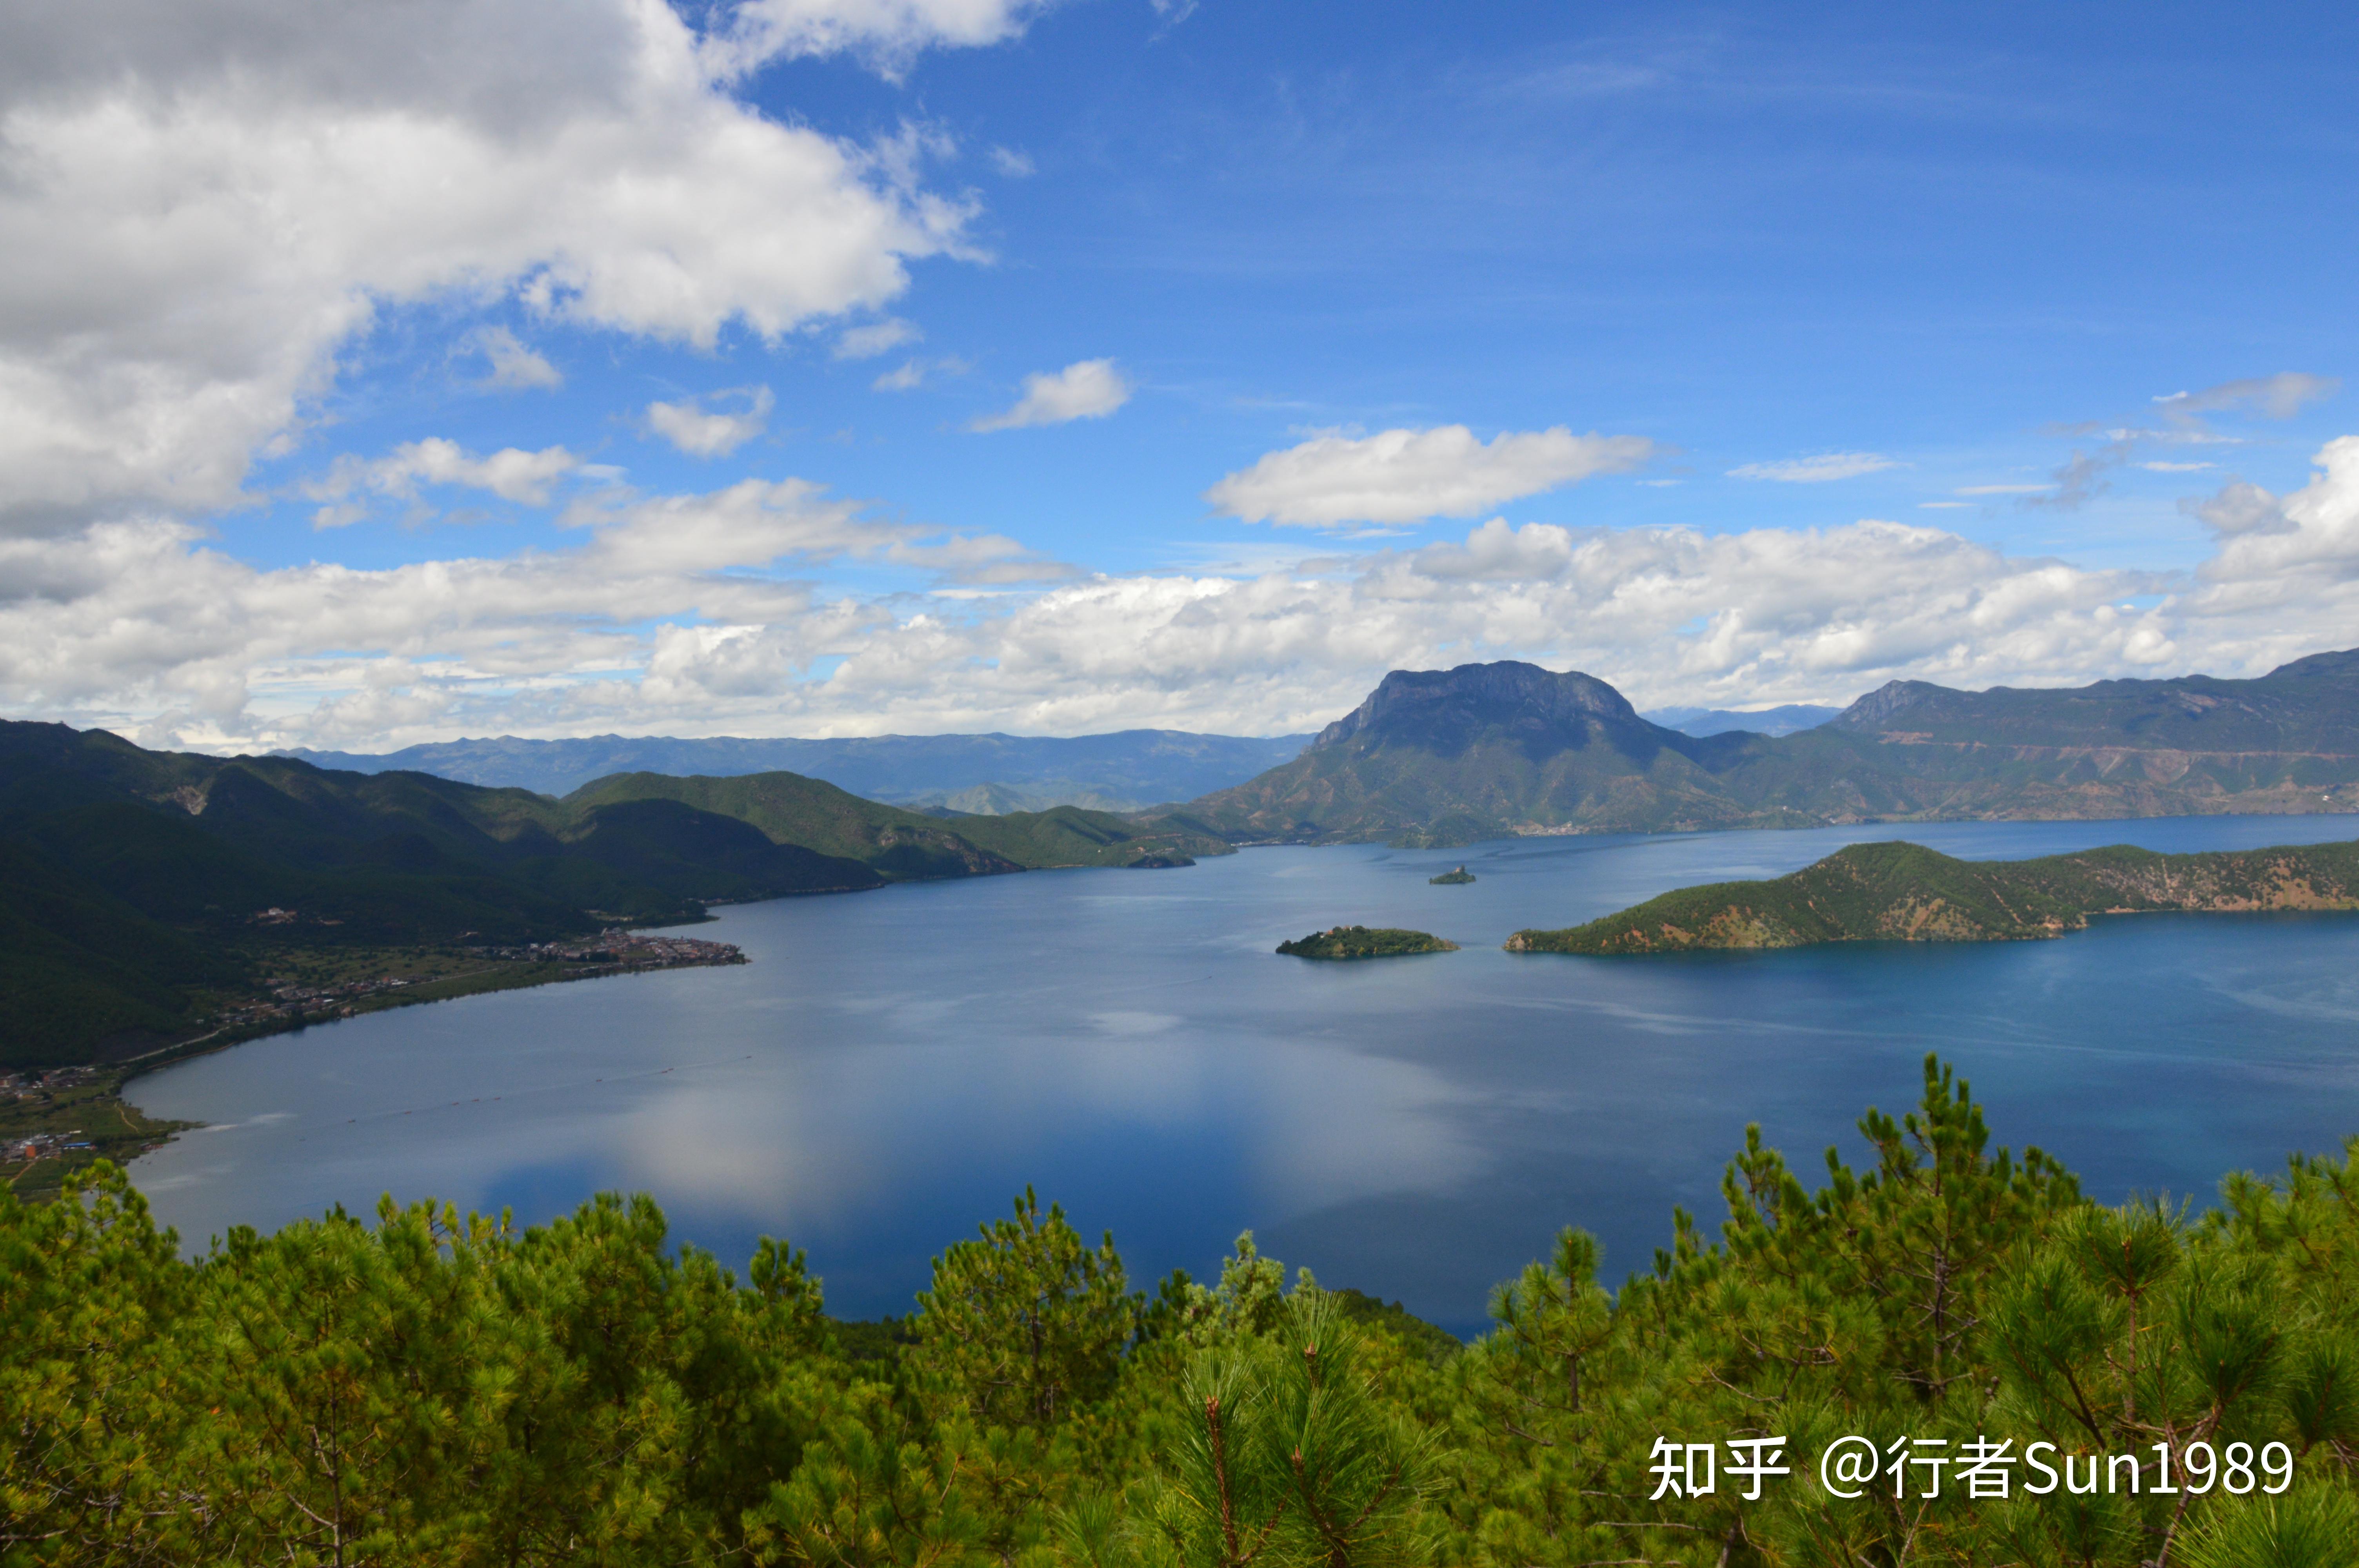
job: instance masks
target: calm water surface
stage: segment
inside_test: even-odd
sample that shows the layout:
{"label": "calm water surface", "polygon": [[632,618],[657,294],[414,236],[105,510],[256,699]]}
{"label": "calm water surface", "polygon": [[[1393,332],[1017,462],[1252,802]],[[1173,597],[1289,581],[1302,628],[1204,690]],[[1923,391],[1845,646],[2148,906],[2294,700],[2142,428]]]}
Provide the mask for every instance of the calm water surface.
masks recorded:
{"label": "calm water surface", "polygon": [[[1884,946],[1614,961],[1505,954],[1513,929],[1576,923],[1697,881],[1782,874],[1859,838],[1905,836],[1958,855],[2005,859],[2126,841],[2174,851],[2351,838],[2352,817],[2190,819],[1516,840],[1449,851],[1266,848],[1172,871],[1037,873],[729,908],[697,934],[741,944],[750,965],[574,983],[395,1011],[256,1042],[143,1077],[127,1093],[149,1114],[208,1123],[132,1167],[160,1216],[195,1247],[224,1229],[431,1195],[538,1222],[608,1187],[652,1191],[681,1236],[740,1263],[765,1232],[807,1246],[839,1315],[905,1311],[936,1253],[1033,1183],[1090,1234],[1111,1227],[1137,1281],[1179,1266],[1202,1275],[1248,1226],[1270,1253],[1469,1332],[1481,1325],[1485,1292],[1572,1223],[1602,1236],[1609,1279],[1648,1265],[1677,1203],[1718,1224],[1720,1172],[1752,1119],[1808,1173],[1831,1142],[1860,1161],[1859,1111],[1913,1103],[1928,1050],[1955,1062],[1988,1107],[1996,1141],[2059,1153],[2105,1199],[2155,1189],[2207,1197],[2228,1168],[2268,1168],[2359,1131],[2359,916],[2147,916],[2109,920],[2060,941],[1949,946]],[[1277,941],[1340,921],[1425,928],[1464,944],[1463,952],[1347,966],[1276,957]],[[1462,858],[1481,880],[1470,888],[1427,884]]]}

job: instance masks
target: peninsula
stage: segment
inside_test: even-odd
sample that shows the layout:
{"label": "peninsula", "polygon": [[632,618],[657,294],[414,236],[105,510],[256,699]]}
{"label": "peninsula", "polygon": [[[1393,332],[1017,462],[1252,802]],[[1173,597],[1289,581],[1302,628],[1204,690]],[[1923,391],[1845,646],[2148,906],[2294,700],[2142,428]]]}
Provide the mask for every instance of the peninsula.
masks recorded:
{"label": "peninsula", "polygon": [[1403,929],[1338,925],[1322,933],[1316,931],[1297,941],[1282,942],[1276,950],[1278,954],[1307,958],[1349,960],[1459,950],[1457,945],[1425,933]]}
{"label": "peninsula", "polygon": [[1509,951],[1610,956],[1714,949],[1757,949],[1860,941],[1995,941],[2052,937],[2086,927],[2092,915],[2156,912],[2359,911],[2359,842],[2172,855],[2125,846],[2019,861],[1965,861],[1904,840],[1853,845],[1797,872],[1772,881],[1721,882],[1676,891],[1568,930],[1520,930],[1505,944]]}

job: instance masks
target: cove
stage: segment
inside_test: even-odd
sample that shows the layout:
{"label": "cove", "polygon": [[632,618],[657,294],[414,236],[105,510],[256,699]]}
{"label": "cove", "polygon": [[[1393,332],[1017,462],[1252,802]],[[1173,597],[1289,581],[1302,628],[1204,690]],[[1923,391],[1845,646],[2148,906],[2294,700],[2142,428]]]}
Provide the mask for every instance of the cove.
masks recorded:
{"label": "cove", "polygon": [[[1882,945],[1616,960],[1505,954],[1498,946],[1518,927],[1570,925],[1695,881],[1782,875],[1852,841],[1904,837],[1959,857],[2011,859],[2125,841],[2171,852],[2350,838],[2354,819],[2342,816],[1849,827],[1793,832],[1519,839],[1444,850],[1263,848],[1173,871],[1040,872],[726,908],[693,935],[740,944],[752,962],[508,992],[385,1012],[245,1044],[136,1079],[125,1093],[148,1114],[208,1124],[135,1162],[136,1182],[193,1251],[227,1228],[432,1196],[537,1223],[605,1188],[651,1191],[675,1230],[739,1269],[761,1233],[806,1246],[838,1316],[906,1312],[934,1256],[1032,1183],[1091,1236],[1111,1227],[1137,1286],[1176,1266],[1204,1275],[1244,1227],[1286,1263],[1393,1300],[1460,1333],[1481,1328],[1486,1294],[1571,1223],[1601,1236],[1609,1282],[1648,1265],[1680,1204],[1717,1230],[1722,1168],[1753,1119],[1813,1185],[1829,1143],[1860,1163],[1859,1111],[1912,1105],[1928,1050],[1952,1061],[1987,1107],[1995,1142],[2047,1148],[2107,1202],[2155,1191],[2206,1201],[2228,1169],[2275,1170],[2290,1150],[2330,1151],[2359,1129],[2359,915],[2150,915],[2109,919],[2058,941],[1951,946]],[[1277,957],[1276,943],[1343,922],[1432,931],[1463,951],[1340,965]],[[1473,886],[1428,882],[1463,860]]]}

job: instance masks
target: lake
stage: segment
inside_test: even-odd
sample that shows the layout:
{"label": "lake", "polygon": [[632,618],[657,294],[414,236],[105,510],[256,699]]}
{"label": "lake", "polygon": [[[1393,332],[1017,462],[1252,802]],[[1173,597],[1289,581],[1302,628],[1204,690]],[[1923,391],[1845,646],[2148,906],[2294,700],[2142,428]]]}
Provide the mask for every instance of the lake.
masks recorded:
{"label": "lake", "polygon": [[[1932,826],[1699,835],[1527,838],[1446,851],[1267,847],[1178,870],[1041,872],[730,907],[692,934],[740,944],[750,964],[579,982],[392,1011],[251,1043],[136,1079],[125,1095],[150,1115],[207,1123],[132,1166],[158,1217],[195,1249],[235,1223],[271,1228],[337,1204],[365,1213],[386,1191],[541,1221],[606,1188],[651,1191],[675,1230],[740,1269],[761,1233],[807,1247],[835,1314],[906,1312],[934,1256],[1033,1184],[1092,1238],[1111,1227],[1137,1286],[1177,1266],[1203,1278],[1247,1227],[1268,1253],[1469,1334],[1483,1325],[1486,1292],[1574,1223],[1601,1236],[1609,1283],[1648,1265],[1680,1204],[1717,1232],[1722,1168],[1754,1120],[1814,1185],[1825,1146],[1869,1158],[1854,1125],[1863,1108],[1913,1105],[1927,1051],[1954,1062],[1987,1107],[1995,1142],[2049,1150],[2109,1202],[2140,1191],[2208,1197],[2230,1168],[2277,1169],[2289,1150],[2332,1151],[2359,1129],[2359,916],[2150,915],[2108,919],[2061,940],[1986,945],[1886,945],[1615,960],[1506,955],[1498,946],[1517,927],[1568,925],[1695,881],[1782,874],[1859,839],[1905,837],[1963,857],[2014,858],[2126,841],[2175,851],[2349,838],[2359,825],[2344,816]],[[1277,942],[1340,922],[1423,928],[1464,945],[1459,952],[1336,966],[1276,957]],[[1462,860],[1481,880],[1453,888],[1426,881]]]}

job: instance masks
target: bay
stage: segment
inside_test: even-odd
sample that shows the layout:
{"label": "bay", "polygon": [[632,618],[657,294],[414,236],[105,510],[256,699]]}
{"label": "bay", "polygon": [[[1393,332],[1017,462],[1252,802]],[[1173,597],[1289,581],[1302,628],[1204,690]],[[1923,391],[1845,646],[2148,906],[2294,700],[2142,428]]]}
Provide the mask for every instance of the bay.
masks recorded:
{"label": "bay", "polygon": [[[2125,841],[2174,851],[2346,839],[2351,817],[2230,817],[1518,839],[1448,851],[1264,848],[1174,871],[1032,873],[727,908],[693,934],[741,944],[750,964],[582,982],[392,1011],[252,1043],[144,1076],[125,1094],[147,1114],[206,1124],[134,1163],[132,1176],[192,1250],[228,1228],[430,1196],[538,1223],[604,1189],[653,1193],[681,1238],[740,1265],[762,1233],[806,1246],[839,1316],[906,1312],[934,1256],[1032,1184],[1092,1236],[1111,1227],[1137,1282],[1178,1266],[1202,1277],[1247,1227],[1269,1253],[1470,1334],[1482,1326],[1486,1293],[1572,1223],[1602,1237],[1609,1281],[1648,1266],[1679,1204],[1716,1227],[1722,1170],[1754,1120],[1815,1185],[1826,1146],[1867,1159],[1854,1122],[1869,1103],[1897,1112],[1917,1100],[1928,1051],[1955,1065],[1987,1107],[1995,1141],[2055,1152],[2107,1202],[2148,1191],[2207,1200],[2230,1168],[2276,1169],[2291,1150],[2332,1151],[2359,1129],[2359,916],[2150,915],[2105,920],[2062,940],[1989,945],[1880,945],[1613,961],[1504,953],[1516,928],[1571,925],[1696,881],[1777,875],[1859,839],[1904,837],[1960,856],[2009,859]],[[1461,952],[1335,966],[1276,957],[1277,941],[1340,922],[1423,928],[1463,944]],[[1477,883],[1435,888],[1426,879],[1464,860]]]}

